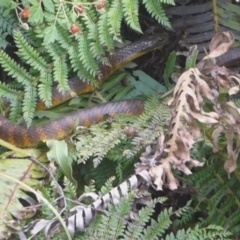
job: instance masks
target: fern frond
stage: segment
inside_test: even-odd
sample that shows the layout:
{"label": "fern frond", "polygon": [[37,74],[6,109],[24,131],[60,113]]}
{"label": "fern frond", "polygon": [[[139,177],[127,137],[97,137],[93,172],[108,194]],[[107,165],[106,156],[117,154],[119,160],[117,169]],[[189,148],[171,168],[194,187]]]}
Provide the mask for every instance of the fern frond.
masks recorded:
{"label": "fern frond", "polygon": [[118,41],[120,41],[121,37],[120,31],[121,27],[121,22],[123,18],[123,14],[122,3],[118,0],[114,0],[111,4],[111,6],[107,13],[109,21],[109,31],[113,36],[114,39]]}
{"label": "fern frond", "polygon": [[127,228],[126,235],[127,235],[129,239],[140,239],[140,235],[141,236],[146,224],[150,219],[150,218],[154,211],[155,201],[150,201],[147,206],[148,207],[142,208],[143,209],[139,210],[138,215],[137,215],[135,220],[137,223],[137,228],[136,225],[129,224]]}
{"label": "fern frond", "polygon": [[38,94],[40,98],[45,104],[47,108],[51,107],[52,105],[52,84],[53,80],[52,77],[52,73],[46,73],[45,75],[41,76],[39,80],[40,84],[38,84]]}
{"label": "fern frond", "polygon": [[190,201],[192,200],[188,201],[186,205],[183,207],[179,209],[175,212],[176,216],[180,218],[176,220],[175,223],[178,227],[183,227],[187,225],[187,223],[189,223],[192,219],[194,214],[200,210],[198,208],[194,208],[190,206],[192,201]]}
{"label": "fern frond", "polygon": [[69,54],[69,58],[70,58],[71,65],[73,69],[77,74],[79,78],[83,81],[90,83],[92,85],[97,85],[97,82],[95,78],[84,68],[83,64],[80,60],[78,54],[78,49],[75,47],[71,46],[68,50]]}
{"label": "fern frond", "polygon": [[142,31],[139,22],[139,4],[138,0],[122,0],[123,9],[124,19],[129,26],[136,31],[140,33],[142,33]]}
{"label": "fern frond", "polygon": [[198,204],[200,209],[206,209],[207,205],[208,216],[202,220],[201,226],[205,227],[210,224],[216,224],[220,226],[224,227],[226,222],[230,223],[229,224],[228,229],[238,236],[239,232],[238,226],[240,222],[240,210],[239,193],[234,190],[239,184],[238,173],[234,174],[229,181],[222,165],[224,161],[224,157],[219,154],[212,154],[212,146],[206,139],[203,144],[196,144],[193,150],[193,157],[196,153],[200,158],[204,158],[208,159],[208,166],[203,166],[205,167],[199,169],[191,176],[186,177],[187,183],[197,189],[197,193],[199,194],[199,198],[197,197],[199,200]]}
{"label": "fern frond", "polygon": [[90,40],[91,40],[89,46],[90,44],[90,51],[94,59],[95,59],[104,64],[104,63],[108,63],[108,61],[106,57],[105,58],[106,53],[106,49],[104,47],[100,42],[98,34],[98,31],[97,24],[92,21],[92,19],[87,18],[88,21],[86,22],[88,23],[87,26],[88,30],[87,39]]}
{"label": "fern frond", "polygon": [[70,180],[65,177],[64,180],[64,188],[65,186],[64,190],[65,196],[66,197],[70,199],[72,199],[76,198],[76,186],[74,186],[74,185]]}
{"label": "fern frond", "polygon": [[100,191],[101,195],[102,196],[106,194],[112,190],[113,188],[113,182],[115,179],[115,177],[110,177],[103,186],[102,186]]}
{"label": "fern frond", "polygon": [[10,35],[12,35],[13,30],[16,24],[17,19],[16,18],[15,14],[6,14],[6,7],[2,6],[0,2],[0,48],[1,48],[5,49],[9,43],[7,37]]}
{"label": "fern frond", "polygon": [[97,37],[97,26],[96,21],[97,23],[96,19],[95,10],[94,12],[91,8],[91,10],[87,11],[85,15],[83,17],[84,24],[86,25],[87,33],[87,37],[89,40],[96,41]]}
{"label": "fern frond", "polygon": [[54,81],[58,83],[58,88],[59,92],[65,92],[70,91],[70,88],[68,84],[68,67],[66,62],[66,58],[64,57],[60,57],[54,61]]}
{"label": "fern frond", "polygon": [[175,5],[175,1],[173,0],[156,0],[159,1],[161,3],[163,3],[171,5]]}
{"label": "fern frond", "polygon": [[171,208],[167,209],[164,209],[160,214],[157,221],[156,221],[153,219],[151,219],[151,225],[147,227],[144,231],[143,235],[139,238],[143,240],[146,239],[158,240],[164,233],[169,227],[172,222],[170,218],[173,213]]}
{"label": "fern frond", "polygon": [[199,228],[199,226],[197,226],[194,228],[188,228],[187,230],[183,229],[181,229],[177,231],[176,236],[172,233],[168,234],[164,239],[162,238],[161,240],[174,240],[179,239],[177,240],[184,239],[198,240],[207,239],[215,239],[230,240],[232,235],[229,231],[227,231],[223,228],[215,225],[211,225],[205,228]]}
{"label": "fern frond", "polygon": [[92,75],[95,76],[100,73],[100,71],[98,65],[93,57],[91,53],[91,51],[89,51],[89,41],[88,41],[86,36],[82,35],[81,34],[78,38],[79,43],[78,50],[78,54],[80,59],[83,64],[84,68]]}
{"label": "fern frond", "polygon": [[[98,125],[91,127],[89,134],[85,133],[84,137],[80,134],[76,146],[79,151],[79,156],[78,156],[81,162],[86,162],[92,155],[94,164],[95,167],[99,165],[105,155],[115,146],[120,142],[122,138],[126,137],[123,131],[117,127],[109,129],[106,129],[106,125],[103,125],[101,129]],[[106,140],[102,141],[103,137]]]}
{"label": "fern frond", "polygon": [[17,98],[19,93],[17,90],[10,88],[9,87],[9,86],[4,83],[0,82],[0,96],[2,96],[8,98],[10,100],[16,101]]}
{"label": "fern frond", "polygon": [[63,53],[63,49],[62,48],[58,42],[56,42],[53,44],[54,43],[48,44],[44,44],[44,46],[47,52],[52,58],[53,59],[59,58]]}
{"label": "fern frond", "polygon": [[34,78],[23,68],[7,55],[4,51],[0,51],[0,63],[5,71],[11,76],[16,79],[17,79],[17,81],[22,83],[26,85],[30,84],[28,83],[34,81]]}
{"label": "fern frond", "polygon": [[73,44],[73,42],[72,38],[69,37],[69,32],[67,30],[62,27],[58,25],[57,24],[57,29],[58,33],[57,37],[57,41],[60,43],[61,47],[68,50]]}
{"label": "fern frond", "polygon": [[138,133],[136,135],[132,140],[131,142],[132,146],[131,145],[131,150],[129,149],[125,150],[123,154],[128,158],[132,157],[147,146],[151,144],[160,136],[161,132],[161,128],[163,128],[166,123],[167,119],[171,118],[170,117],[170,113],[169,109],[167,105],[167,100],[163,101],[160,105],[159,101],[156,97],[152,97],[152,98],[145,102],[145,113],[141,114],[138,118],[133,127],[136,128]]}
{"label": "fern frond", "polygon": [[47,63],[33,47],[29,45],[22,35],[21,32],[17,31],[14,31],[14,39],[16,44],[18,48],[18,55],[24,60],[31,66],[35,69],[41,72],[42,72],[46,71],[47,67]]}
{"label": "fern frond", "polygon": [[98,23],[98,30],[99,40],[102,45],[107,48],[108,51],[112,50],[114,47],[114,43],[112,35],[109,30],[109,28],[107,14],[106,12],[105,12],[100,15]]}
{"label": "fern frond", "polygon": [[[53,205],[56,206],[57,201],[56,203],[54,196],[53,197],[53,192],[51,187],[47,187],[44,186],[40,187],[39,191],[41,191],[41,193],[44,197],[46,199]],[[47,217],[48,219],[52,219],[54,218],[54,214],[50,209],[48,205],[43,204],[41,207],[42,211],[41,212],[42,217]]]}
{"label": "fern frond", "polygon": [[99,61],[101,64],[106,65],[110,65],[108,58],[105,55],[105,49],[100,43],[98,39],[97,38],[96,42],[94,42],[90,43],[90,51],[95,59]]}
{"label": "fern frond", "polygon": [[28,127],[31,125],[35,110],[37,102],[37,90],[36,86],[26,86],[25,88],[25,92],[23,102],[23,107],[22,109],[23,113],[23,117]]}
{"label": "fern frond", "polygon": [[11,108],[10,110],[11,110],[10,112],[9,119],[14,122],[16,122],[20,119],[21,119],[22,110],[22,106],[20,101],[17,100],[19,99],[15,99],[15,101],[12,100],[10,104]]}
{"label": "fern frond", "polygon": [[160,23],[165,26],[169,28],[171,28],[171,25],[168,18],[167,17],[162,7],[161,3],[155,0],[143,0],[143,4],[144,3],[147,10],[151,15],[153,17]]}

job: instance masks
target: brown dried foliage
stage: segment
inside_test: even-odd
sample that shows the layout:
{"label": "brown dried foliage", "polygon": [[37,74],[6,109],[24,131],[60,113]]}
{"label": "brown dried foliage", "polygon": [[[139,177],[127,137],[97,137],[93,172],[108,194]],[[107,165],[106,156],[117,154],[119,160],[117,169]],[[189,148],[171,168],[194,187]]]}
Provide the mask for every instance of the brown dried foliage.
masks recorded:
{"label": "brown dried foliage", "polygon": [[[234,37],[232,33],[226,32],[216,34],[212,40],[209,48],[211,52],[194,68],[192,68],[182,74],[178,80],[174,90],[173,97],[169,103],[172,113],[172,117],[169,124],[169,129],[166,134],[162,133],[158,143],[158,149],[155,154],[151,155],[151,151],[147,150],[141,157],[142,163],[137,165],[137,172],[142,170],[148,168],[156,189],[161,190],[164,184],[167,184],[170,189],[177,189],[178,183],[171,170],[171,166],[187,174],[191,174],[188,164],[195,167],[203,166],[204,163],[192,158],[189,152],[202,135],[202,125],[211,126],[212,132],[213,153],[219,150],[218,140],[220,135],[225,137],[227,141],[227,147],[228,157],[225,162],[224,167],[228,174],[232,173],[236,168],[236,163],[240,150],[240,109],[236,106],[234,102],[228,100],[224,101],[219,101],[221,93],[226,93],[239,90],[240,76],[224,67],[220,67],[215,64],[215,58],[226,52],[232,45],[234,41]],[[210,106],[211,111],[207,110]]]}

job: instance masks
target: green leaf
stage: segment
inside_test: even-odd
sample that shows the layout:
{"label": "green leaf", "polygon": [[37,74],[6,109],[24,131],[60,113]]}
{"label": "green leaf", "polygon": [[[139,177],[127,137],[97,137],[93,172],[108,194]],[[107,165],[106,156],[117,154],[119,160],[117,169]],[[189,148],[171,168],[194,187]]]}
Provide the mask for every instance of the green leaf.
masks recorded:
{"label": "green leaf", "polygon": [[98,22],[98,26],[99,40],[101,44],[105,47],[106,46],[108,50],[109,51],[114,48],[114,41],[113,36],[110,32],[109,29],[109,25],[108,20],[107,13],[102,13],[100,17]]}
{"label": "green leaf", "polygon": [[33,24],[41,24],[43,21],[43,12],[41,6],[42,5],[38,3],[38,4],[31,7],[30,9],[30,13],[29,22]]}
{"label": "green leaf", "polygon": [[170,83],[169,80],[171,76],[172,73],[174,72],[176,60],[176,52],[174,51],[170,53],[169,56],[167,60],[166,67],[165,67],[163,76],[165,84],[168,89],[171,89],[172,88]]}
{"label": "green leaf", "polygon": [[139,21],[139,4],[138,0],[122,0],[123,9],[124,13],[124,19],[131,28],[140,33],[142,33],[142,32]]}
{"label": "green leaf", "polygon": [[67,72],[68,68],[66,61],[67,60],[63,57],[61,58],[55,60],[57,61],[54,61],[54,81],[58,83],[58,88],[59,92],[66,92],[71,90],[68,84]]}
{"label": "green leaf", "polygon": [[44,102],[47,108],[48,108],[52,106],[52,74],[50,73],[42,73],[40,78],[39,81],[41,82],[38,86],[38,91],[40,99]]}
{"label": "green leaf", "polygon": [[153,95],[154,93],[154,91],[146,86],[145,84],[140,81],[138,81],[133,77],[131,76],[126,79],[132,84],[130,85],[132,85],[143,95],[150,96],[148,95]]}
{"label": "green leaf", "polygon": [[151,15],[153,17],[160,23],[165,26],[169,28],[170,29],[172,29],[171,25],[168,18],[165,13],[161,2],[157,2],[156,0],[143,0],[143,4],[144,3],[147,10]]}
{"label": "green leaf", "polygon": [[36,5],[40,3],[36,0],[29,0],[27,1],[33,5]]}
{"label": "green leaf", "polygon": [[37,101],[37,90],[36,86],[27,85],[26,87],[25,85],[25,92],[23,102],[23,116],[28,128],[31,125],[35,110]]}
{"label": "green leaf", "polygon": [[9,86],[8,86],[4,83],[0,82],[0,96],[3,96],[9,99],[10,100],[16,100],[19,93],[18,94],[17,90],[9,88]]}
{"label": "green leaf", "polygon": [[111,7],[107,13],[109,21],[109,26],[110,26],[109,30],[113,35],[115,40],[119,40],[121,37],[121,32],[120,34],[121,27],[122,17],[123,19],[122,3],[118,0],[114,0],[111,5]]}
{"label": "green leaf", "polygon": [[29,82],[33,82],[34,80],[34,78],[23,68],[18,64],[3,51],[0,51],[0,63],[3,68],[8,74],[10,76],[17,79],[17,81],[27,85]]}
{"label": "green leaf", "polygon": [[52,43],[57,39],[58,39],[59,36],[58,31],[56,27],[56,25],[50,25],[52,26],[45,27],[44,31],[43,29],[44,42],[47,44]]}
{"label": "green leaf", "polygon": [[56,13],[55,12],[54,4],[52,0],[48,0],[46,1],[47,0],[43,1],[43,4],[46,10],[52,13]]}
{"label": "green leaf", "polygon": [[194,49],[193,50],[190,55],[190,56],[187,57],[186,62],[186,70],[190,70],[188,69],[195,67],[198,55],[198,52],[200,52],[196,49],[198,48]]}
{"label": "green leaf", "polygon": [[48,66],[47,62],[45,61],[43,57],[41,57],[38,51],[30,45],[29,44],[23,36],[21,32],[19,31],[14,31],[14,38],[16,45],[18,48],[18,55],[24,60],[31,66],[37,70],[45,72]]}
{"label": "green leaf", "polygon": [[139,70],[135,71],[133,73],[134,76],[138,77],[141,82],[146,86],[147,89],[148,87],[150,92],[150,88],[154,93],[165,93],[167,91],[166,87],[165,87],[161,84],[156,81],[156,80],[152,78],[148,75],[142,71]]}
{"label": "green leaf", "polygon": [[75,179],[73,178],[72,173],[72,161],[70,157],[68,155],[68,147],[65,141],[64,140],[60,141],[54,140],[47,140],[46,143],[49,149],[47,156],[50,161],[54,160],[59,166],[66,177],[76,186],[77,186],[77,183]]}
{"label": "green leaf", "polygon": [[[0,5],[1,7],[1,5],[6,7],[10,7],[12,3],[11,1],[7,0],[1,0]],[[15,6],[14,7],[15,9]]]}

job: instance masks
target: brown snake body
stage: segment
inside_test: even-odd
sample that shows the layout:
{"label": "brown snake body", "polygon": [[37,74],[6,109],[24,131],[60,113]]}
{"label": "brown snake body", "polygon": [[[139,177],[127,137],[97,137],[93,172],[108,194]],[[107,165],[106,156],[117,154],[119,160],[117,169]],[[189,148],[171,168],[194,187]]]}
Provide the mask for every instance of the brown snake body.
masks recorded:
{"label": "brown snake body", "polygon": [[[57,139],[62,139],[68,135],[73,130],[75,126],[79,125],[88,127],[92,124],[97,123],[103,120],[105,115],[112,116],[115,114],[123,114],[140,115],[144,110],[144,101],[138,100],[129,100],[127,101],[111,102],[76,111],[58,119],[50,122],[41,126],[26,128],[20,126],[12,123],[6,118],[0,114],[0,138],[18,147],[25,148],[38,146],[37,145],[40,140]],[[164,35],[164,37],[158,36],[145,38],[127,46],[117,51],[108,58],[112,66],[99,65],[102,74],[98,83],[101,84],[114,72],[119,69],[127,63],[144,54],[158,47],[168,40]],[[52,101],[54,107],[59,104],[72,98],[72,93],[78,95],[95,90],[97,88],[83,81],[76,77],[69,80],[69,85],[72,92],[60,93],[57,88],[53,89],[53,97]],[[229,65],[234,57],[234,62],[240,59],[240,49],[227,53],[220,56],[216,59],[216,63],[220,66],[229,66]],[[36,109],[44,109],[45,107],[43,102],[39,101]],[[234,56],[231,58],[231,53]]]}
{"label": "brown snake body", "polygon": [[[106,115],[111,116],[115,114],[131,114],[135,115],[143,113],[144,107],[144,102],[140,100],[131,100],[127,101],[111,102],[105,104],[101,104],[97,106],[76,111],[58,119],[50,122],[41,126],[26,128],[13,123],[0,114],[0,138],[18,147],[23,148],[35,147],[40,140],[57,139],[62,139],[68,135],[74,128],[79,125],[88,127],[92,124],[100,122]],[[111,74],[122,67],[127,63],[137,58],[158,47],[168,40],[166,36],[155,35],[151,37],[146,37],[143,39],[128,45],[118,50],[109,57],[110,66],[100,65],[101,75],[100,79],[97,84],[103,83]],[[52,93],[52,105],[56,106],[72,98],[73,94],[78,95],[95,90],[97,88],[81,80],[77,77],[76,77],[69,80],[69,84],[71,91],[69,92],[62,93],[58,91],[57,87],[53,88]],[[39,100],[37,107],[38,110],[47,108],[43,102]]]}

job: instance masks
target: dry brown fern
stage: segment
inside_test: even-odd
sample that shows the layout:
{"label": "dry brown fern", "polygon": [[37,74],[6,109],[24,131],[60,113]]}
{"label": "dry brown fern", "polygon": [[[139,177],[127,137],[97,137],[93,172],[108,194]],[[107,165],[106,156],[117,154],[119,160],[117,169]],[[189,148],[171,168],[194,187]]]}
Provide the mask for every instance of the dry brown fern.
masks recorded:
{"label": "dry brown fern", "polygon": [[[150,168],[150,173],[157,189],[162,189],[163,184],[166,183],[170,189],[176,189],[178,184],[172,173],[170,165],[186,174],[191,174],[188,164],[197,167],[205,164],[195,159],[191,158],[190,151],[195,143],[198,141],[202,134],[202,126],[210,126],[212,135],[213,152],[218,151],[218,140],[220,135],[225,135],[228,143],[227,147],[228,159],[226,159],[224,167],[228,174],[232,173],[236,168],[236,163],[240,150],[240,110],[232,101],[220,101],[220,97],[223,92],[228,93],[234,87],[240,83],[240,76],[225,67],[220,67],[215,64],[215,58],[224,53],[234,44],[234,37],[232,33],[228,32],[223,32],[215,35],[210,44],[210,53],[198,64],[196,68],[192,68],[182,74],[178,80],[174,90],[173,97],[169,103],[172,111],[172,118],[169,124],[169,130],[165,137],[162,133],[161,139],[166,139],[165,146],[162,140],[160,141],[158,153],[154,155],[156,160],[160,158],[158,166],[154,165]],[[145,160],[151,156],[145,152],[142,159]],[[236,134],[236,143],[234,143],[234,138]]]}

